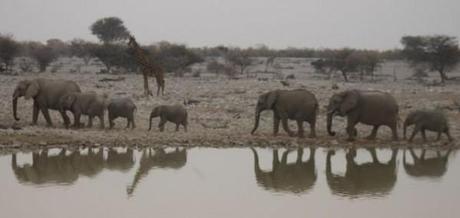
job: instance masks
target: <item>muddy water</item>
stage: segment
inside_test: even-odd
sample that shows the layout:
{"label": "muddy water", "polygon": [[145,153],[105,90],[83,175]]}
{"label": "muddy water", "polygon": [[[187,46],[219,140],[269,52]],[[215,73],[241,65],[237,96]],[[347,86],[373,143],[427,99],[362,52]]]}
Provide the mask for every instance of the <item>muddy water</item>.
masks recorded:
{"label": "muddy water", "polygon": [[416,150],[370,150],[362,149],[346,151],[340,150],[334,152],[323,149],[285,150],[255,149],[214,149],[196,148],[187,150],[170,148],[162,150],[140,151],[121,148],[112,150],[102,149],[71,151],[56,149],[34,153],[21,153],[0,157],[0,217],[76,217],[259,217],[460,217],[460,161],[455,152],[440,152]]}

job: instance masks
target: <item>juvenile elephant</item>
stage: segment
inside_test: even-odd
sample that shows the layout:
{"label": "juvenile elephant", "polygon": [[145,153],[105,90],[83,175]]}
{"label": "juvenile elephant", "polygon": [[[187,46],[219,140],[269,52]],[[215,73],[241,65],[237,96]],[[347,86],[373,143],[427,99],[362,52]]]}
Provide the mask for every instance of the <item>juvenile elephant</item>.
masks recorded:
{"label": "juvenile elephant", "polygon": [[348,140],[350,141],[354,140],[357,133],[355,126],[356,124],[361,123],[373,126],[372,133],[366,138],[371,140],[375,139],[379,127],[383,125],[392,129],[393,140],[398,140],[397,127],[399,106],[393,96],[388,93],[377,91],[350,90],[335,94],[330,98],[327,115],[327,130],[330,136],[334,136],[335,132],[332,131],[332,120],[334,115],[347,116],[347,125],[346,130],[349,136]]}
{"label": "juvenile elephant", "polygon": [[176,124],[176,131],[180,130],[179,129],[180,124],[181,125],[183,126],[185,131],[187,132],[187,127],[188,123],[187,118],[187,112],[185,108],[181,105],[160,105],[162,106],[158,106],[153,109],[150,115],[149,122],[149,130],[151,130],[152,126],[152,119],[156,117],[160,117],[160,119],[159,128],[161,132],[164,131],[164,126],[167,121],[172,122]]}
{"label": "juvenile elephant", "polygon": [[417,110],[408,114],[404,122],[404,139],[406,139],[406,130],[408,126],[415,125],[414,129],[410,138],[408,139],[410,143],[418,132],[421,132],[424,141],[426,141],[426,137],[425,130],[434,131],[438,133],[436,141],[440,139],[442,133],[445,133],[447,136],[449,141],[452,141],[453,139],[450,134],[449,129],[448,119],[442,111],[436,110]]}
{"label": "juvenile elephant", "polygon": [[111,99],[109,103],[107,108],[108,112],[108,118],[111,129],[115,125],[113,121],[117,118],[119,117],[123,117],[127,119],[127,124],[126,128],[132,127],[130,128],[135,129],[134,113],[136,109],[136,105],[134,103],[131,99],[126,97],[127,98],[121,98]]}
{"label": "juvenile elephant", "polygon": [[409,151],[411,155],[413,160],[413,164],[406,162],[406,151],[404,151],[403,160],[403,165],[405,170],[407,174],[413,177],[424,178],[422,177],[429,178],[440,178],[445,174],[447,170],[448,158],[452,150],[448,150],[443,156],[440,151],[436,151],[437,155],[438,156],[434,157],[425,158],[426,150],[424,149],[421,153],[419,157],[417,156],[412,148],[410,148]]}
{"label": "juvenile elephant", "polygon": [[[39,111],[40,110],[45,118],[48,126],[53,126],[49,113],[48,109],[56,110],[60,110],[59,100],[60,100],[62,96],[72,92],[81,92],[80,88],[75,82],[66,80],[35,79],[31,80],[24,80],[19,82],[16,87],[14,91],[13,98],[13,114],[14,118],[18,121],[19,119],[17,115],[17,102],[18,98],[24,96],[26,100],[33,98],[33,112],[32,125],[36,125],[37,123]],[[60,111],[62,117],[64,122],[65,126],[68,126],[70,122],[69,118],[64,111]]]}
{"label": "juvenile elephant", "polygon": [[279,130],[279,125],[281,120],[284,129],[290,137],[295,135],[289,128],[288,123],[288,119],[296,120],[298,128],[298,136],[303,137],[304,133],[303,122],[306,121],[310,124],[310,138],[316,137],[315,127],[318,108],[318,103],[314,94],[304,89],[298,89],[296,90],[277,90],[268,92],[259,96],[255,111],[255,122],[254,127],[251,133],[252,135],[256,131],[259,125],[260,113],[265,110],[273,110],[273,118],[274,122],[273,129],[273,135],[277,135]]}
{"label": "juvenile elephant", "polygon": [[70,110],[73,113],[75,121],[74,122],[74,127],[81,127],[80,119],[81,115],[88,115],[89,118],[87,127],[92,127],[92,122],[94,117],[98,116],[100,123],[100,128],[104,128],[104,121],[105,101],[105,97],[101,96],[94,92],[90,92],[80,93],[75,92],[73,93],[69,93],[61,97],[60,104],[60,109],[63,114],[66,110]]}

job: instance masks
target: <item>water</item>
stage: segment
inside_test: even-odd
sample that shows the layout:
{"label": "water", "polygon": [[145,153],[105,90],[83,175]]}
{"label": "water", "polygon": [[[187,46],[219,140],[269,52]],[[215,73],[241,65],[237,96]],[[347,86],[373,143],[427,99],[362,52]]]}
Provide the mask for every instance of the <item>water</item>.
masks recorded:
{"label": "water", "polygon": [[[408,164],[404,164],[404,150],[391,150],[387,149],[371,150],[362,149],[346,151],[340,150],[334,152],[319,148],[312,153],[310,149],[287,151],[281,148],[278,152],[268,149],[211,149],[207,148],[150,150],[135,151],[124,148],[112,149],[83,149],[74,152],[57,149],[35,153],[21,153],[0,157],[0,217],[71,217],[261,217],[460,217],[460,161],[456,156],[456,151],[443,151],[438,154],[434,151],[425,151],[425,160],[414,160],[409,149],[405,151]],[[423,151],[414,149],[414,155],[420,157]]]}

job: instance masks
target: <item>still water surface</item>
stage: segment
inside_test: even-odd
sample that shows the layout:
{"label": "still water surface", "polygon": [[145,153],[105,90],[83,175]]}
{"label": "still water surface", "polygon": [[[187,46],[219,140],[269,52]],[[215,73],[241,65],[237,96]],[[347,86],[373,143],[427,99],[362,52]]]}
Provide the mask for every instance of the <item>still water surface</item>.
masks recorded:
{"label": "still water surface", "polygon": [[82,149],[78,151],[67,151],[56,149],[34,153],[21,153],[0,157],[0,217],[45,217],[49,218],[76,217],[268,217],[460,217],[460,162],[454,150],[441,152],[416,150],[366,149],[332,151],[320,148],[316,149],[305,148],[293,151],[264,149],[220,149],[198,148],[191,149],[135,150],[119,148],[113,149]]}

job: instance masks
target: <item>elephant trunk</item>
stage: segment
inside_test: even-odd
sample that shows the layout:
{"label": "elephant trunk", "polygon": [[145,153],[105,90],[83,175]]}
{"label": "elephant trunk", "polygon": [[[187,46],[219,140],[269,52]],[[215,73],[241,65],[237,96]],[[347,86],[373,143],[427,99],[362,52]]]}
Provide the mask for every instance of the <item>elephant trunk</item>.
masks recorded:
{"label": "elephant trunk", "polygon": [[337,134],[333,131],[332,130],[332,123],[333,117],[335,113],[335,111],[332,111],[328,113],[327,116],[327,130],[329,135],[331,136],[335,136]]}
{"label": "elephant trunk", "polygon": [[255,134],[254,133],[257,129],[259,125],[260,115],[261,112],[260,109],[256,109],[255,116],[255,120],[254,127],[251,132],[251,134]]}
{"label": "elephant trunk", "polygon": [[18,94],[17,96],[16,91],[13,96],[12,105],[13,103],[13,115],[15,120],[17,121],[21,120],[17,117],[17,108]]}

